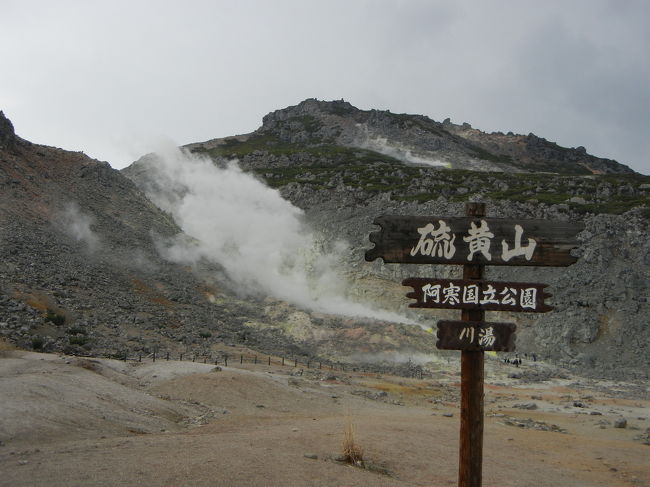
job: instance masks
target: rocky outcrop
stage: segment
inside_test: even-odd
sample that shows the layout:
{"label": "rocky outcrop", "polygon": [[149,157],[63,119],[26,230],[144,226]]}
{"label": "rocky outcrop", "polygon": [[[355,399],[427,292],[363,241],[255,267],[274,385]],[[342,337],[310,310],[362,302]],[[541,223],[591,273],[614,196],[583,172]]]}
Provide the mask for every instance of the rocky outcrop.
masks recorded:
{"label": "rocky outcrop", "polygon": [[10,120],[6,117],[2,111],[0,111],[0,150],[12,148],[16,138],[13,125]]}

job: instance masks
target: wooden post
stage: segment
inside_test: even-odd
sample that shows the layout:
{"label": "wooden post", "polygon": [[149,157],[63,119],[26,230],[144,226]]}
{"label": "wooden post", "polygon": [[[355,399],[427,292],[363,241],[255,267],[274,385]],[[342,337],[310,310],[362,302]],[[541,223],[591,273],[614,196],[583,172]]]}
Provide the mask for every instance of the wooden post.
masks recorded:
{"label": "wooden post", "polygon": [[283,356],[282,358],[282,366],[286,365],[285,364],[285,360]]}
{"label": "wooden post", "polygon": [[153,354],[153,362],[157,361],[156,360],[156,352],[154,349]]}
{"label": "wooden post", "polygon": [[294,361],[294,367],[297,367],[297,364],[298,362],[296,358]]}
{"label": "wooden post", "polygon": [[[482,483],[482,460],[484,416],[484,351],[461,351],[461,383],[459,469],[459,487],[480,487]],[[483,279],[483,265],[465,264],[463,268],[463,279]],[[485,203],[466,203],[466,216],[483,217],[485,213]],[[484,321],[484,310],[462,310],[462,321]]]}
{"label": "wooden post", "polygon": [[243,364],[243,354],[240,354],[240,364]]}
{"label": "wooden post", "polygon": [[254,358],[254,364],[257,364],[257,355],[255,355]]}
{"label": "wooden post", "polygon": [[180,353],[180,359],[178,360],[182,361],[183,359],[183,353]]}
{"label": "wooden post", "polygon": [[269,355],[268,360],[268,364],[270,367],[271,363],[271,358]]}
{"label": "wooden post", "polygon": [[228,357],[227,353],[224,357],[224,364],[227,368],[228,364]]}
{"label": "wooden post", "polygon": [[168,351],[166,354],[166,359],[168,362],[170,358],[170,354]]}

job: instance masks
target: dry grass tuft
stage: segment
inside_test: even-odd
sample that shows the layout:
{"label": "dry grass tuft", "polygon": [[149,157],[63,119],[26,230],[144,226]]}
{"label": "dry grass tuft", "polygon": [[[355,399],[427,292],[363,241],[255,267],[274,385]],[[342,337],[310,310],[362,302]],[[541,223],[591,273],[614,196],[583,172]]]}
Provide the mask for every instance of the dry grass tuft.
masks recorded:
{"label": "dry grass tuft", "polygon": [[17,349],[14,345],[5,338],[0,338],[0,357],[4,357],[8,356],[10,352]]}
{"label": "dry grass tuft", "polygon": [[342,450],[342,461],[355,465],[363,466],[363,450],[356,442],[354,427],[350,418],[348,418],[344,430],[344,437],[341,444]]}

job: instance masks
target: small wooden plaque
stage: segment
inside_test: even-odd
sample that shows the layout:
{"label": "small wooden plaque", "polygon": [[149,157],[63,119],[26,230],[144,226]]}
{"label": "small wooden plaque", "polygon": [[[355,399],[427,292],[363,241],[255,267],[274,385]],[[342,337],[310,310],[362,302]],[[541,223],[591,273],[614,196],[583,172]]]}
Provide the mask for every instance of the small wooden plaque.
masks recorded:
{"label": "small wooden plaque", "polygon": [[477,321],[438,321],[437,348],[447,350],[478,351],[496,351],[511,352],[515,350],[515,336],[516,325],[512,323],[496,323]]}

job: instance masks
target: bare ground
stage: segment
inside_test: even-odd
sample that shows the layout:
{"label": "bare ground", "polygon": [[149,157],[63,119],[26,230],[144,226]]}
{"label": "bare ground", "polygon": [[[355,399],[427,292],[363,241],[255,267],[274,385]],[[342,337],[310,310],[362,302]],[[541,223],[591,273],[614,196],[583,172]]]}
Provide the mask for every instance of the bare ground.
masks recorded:
{"label": "bare ground", "polygon": [[[144,485],[187,486],[439,486],[457,484],[459,415],[457,363],[441,369],[434,379],[425,380],[309,369],[297,376],[298,368],[260,365],[223,367],[187,362],[130,363],[13,351],[0,355],[0,486],[123,486]],[[483,485],[504,487],[525,485],[547,487],[650,486],[650,446],[644,443],[650,423],[650,405],[645,384],[611,384],[575,378],[528,383],[506,377],[512,368],[493,360],[487,373]],[[364,449],[365,466],[353,466],[336,461],[348,421],[354,425],[357,443]],[[627,428],[614,428],[615,420],[626,417]]]}

